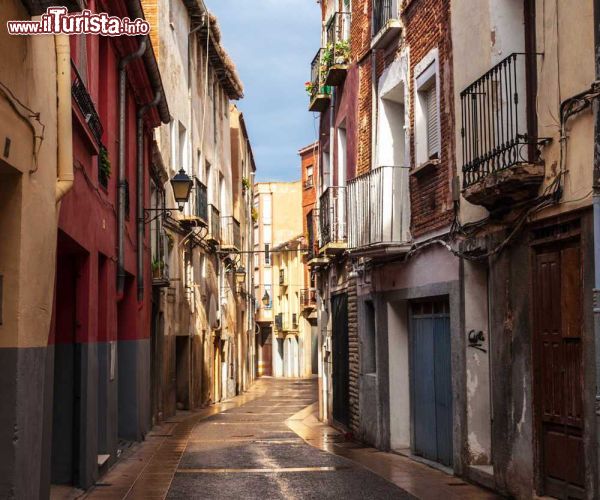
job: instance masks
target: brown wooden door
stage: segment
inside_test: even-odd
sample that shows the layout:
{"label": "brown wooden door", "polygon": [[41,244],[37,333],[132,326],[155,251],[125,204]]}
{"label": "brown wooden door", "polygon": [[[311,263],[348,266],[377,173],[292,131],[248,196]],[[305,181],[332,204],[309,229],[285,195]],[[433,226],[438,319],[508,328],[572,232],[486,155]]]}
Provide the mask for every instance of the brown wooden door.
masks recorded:
{"label": "brown wooden door", "polygon": [[570,243],[543,249],[536,254],[533,296],[535,321],[534,348],[537,426],[540,455],[541,477],[545,494],[561,498],[583,498],[585,472],[583,442],[583,429],[584,425],[582,409],[583,380],[582,357],[582,288],[580,248],[578,243]]}

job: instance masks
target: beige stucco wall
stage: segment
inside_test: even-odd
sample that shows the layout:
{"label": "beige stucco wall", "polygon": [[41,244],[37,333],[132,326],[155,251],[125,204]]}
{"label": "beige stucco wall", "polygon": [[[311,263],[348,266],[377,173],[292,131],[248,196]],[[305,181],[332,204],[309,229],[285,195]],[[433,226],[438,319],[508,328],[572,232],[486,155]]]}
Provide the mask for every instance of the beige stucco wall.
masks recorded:
{"label": "beige stucco wall", "polygon": [[[260,251],[258,260],[259,264],[255,274],[255,280],[258,284],[255,293],[259,301],[259,309],[257,313],[258,321],[272,322],[274,318],[272,309],[265,309],[260,301],[265,293],[264,284],[271,285],[273,291],[277,278],[272,266],[265,266],[265,260],[263,251],[267,243],[273,248],[302,234],[303,229],[302,222],[302,194],[301,181],[294,182],[275,182],[257,183],[254,187],[254,205],[258,212],[258,220],[256,226],[255,250]],[[266,242],[265,235],[265,224],[270,224],[272,233],[271,242]],[[268,197],[271,201],[271,210],[265,201]],[[269,279],[269,273],[273,275]]]}
{"label": "beige stucco wall", "polygon": [[[172,124],[163,124],[156,132],[160,152],[171,178],[183,166],[189,175],[198,178],[208,189],[208,203],[218,207],[221,216],[233,215],[232,173],[229,101],[219,83],[214,93],[214,68],[209,64],[208,71],[210,87],[205,100],[206,76],[206,46],[195,43],[196,35],[189,36],[191,25],[189,12],[182,0],[142,0],[144,8],[152,27],[152,38],[158,42],[155,47],[164,87],[172,118]],[[213,341],[216,334],[225,339],[223,365],[229,365],[228,356],[237,356],[239,330],[244,328],[238,324],[240,304],[237,296],[234,275],[226,274],[223,260],[213,253],[196,246],[192,253],[191,265],[184,262],[184,251],[187,247],[185,233],[170,231],[175,240],[169,263],[171,287],[162,291],[174,305],[166,308],[165,323],[173,335],[198,337],[203,346],[203,376],[213,377]],[[212,383],[203,383],[203,399],[212,398]],[[179,137],[179,124],[186,128],[186,143],[182,148]],[[166,183],[167,205],[175,206],[169,183]],[[231,385],[227,382],[221,389],[221,396],[231,396]],[[192,203],[188,203],[183,214],[174,213],[176,219],[191,214]],[[211,174],[209,179],[205,167],[207,162],[211,165]],[[188,40],[191,40],[191,58],[188,49]],[[219,185],[220,176],[224,177],[222,189]],[[213,114],[215,102],[217,113],[214,121]],[[227,377],[237,377],[234,372]],[[215,135],[214,122],[217,128]]]}
{"label": "beige stucco wall", "polygon": [[[574,0],[570,2],[536,2],[536,40],[538,56],[538,94],[537,98],[538,136],[551,138],[551,143],[541,149],[546,168],[545,188],[554,179],[560,169],[560,102],[589,88],[594,79],[594,56],[592,3],[585,0]],[[489,70],[495,64],[513,52],[524,52],[523,23],[523,1],[486,0],[475,10],[470,0],[451,1],[452,39],[453,49],[457,163],[458,173],[462,182],[461,91]],[[540,218],[591,204],[593,137],[592,112],[588,110],[572,118],[566,128],[566,146],[563,167],[566,172],[563,184],[564,192],[561,203],[540,213]],[[480,219],[486,215],[485,209],[472,205],[461,198],[461,219],[463,223]]]}
{"label": "beige stucco wall", "polygon": [[[5,0],[0,9],[0,82],[2,86],[0,90],[0,226],[2,233],[0,240],[0,275],[4,276],[3,305],[3,323],[0,327],[0,347],[37,347],[47,345],[51,319],[54,285],[57,220],[55,198],[57,169],[56,57],[53,36],[24,37],[7,35],[6,20],[30,19],[20,1]],[[20,117],[8,103],[15,100],[5,94],[4,88],[10,91],[16,99],[39,115],[39,119],[45,126],[41,143],[37,142],[35,147],[39,147],[38,162],[34,161],[34,135],[41,135],[42,127],[33,120]],[[7,137],[11,142],[8,158],[3,154]],[[24,108],[16,104],[22,114],[29,114]]]}
{"label": "beige stucco wall", "polygon": [[[292,329],[281,332],[276,332],[279,338],[284,338],[291,335],[296,337],[298,348],[298,356],[297,363],[294,367],[294,373],[301,377],[311,376],[311,331],[310,326],[301,315],[302,310],[300,300],[300,294],[302,289],[306,288],[304,268],[301,249],[304,242],[303,238],[277,247],[273,255],[274,293],[275,297],[273,311],[274,316],[281,313],[285,316],[284,322]],[[283,269],[285,273],[287,286],[279,285],[279,272]],[[297,320],[297,327],[292,327],[292,318],[295,313]]]}

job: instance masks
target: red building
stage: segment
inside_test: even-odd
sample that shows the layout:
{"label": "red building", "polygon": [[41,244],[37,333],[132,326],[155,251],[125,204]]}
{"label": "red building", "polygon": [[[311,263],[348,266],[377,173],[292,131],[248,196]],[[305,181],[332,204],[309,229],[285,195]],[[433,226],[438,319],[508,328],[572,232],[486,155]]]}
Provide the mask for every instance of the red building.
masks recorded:
{"label": "red building", "polygon": [[[74,187],[61,201],[59,221],[55,304],[50,342],[54,344],[54,358],[46,373],[46,403],[54,410],[47,413],[46,429],[51,437],[45,450],[52,483],[71,484],[86,488],[117,458],[120,440],[141,440],[150,427],[150,321],[152,288],[149,232],[144,229],[144,208],[149,207],[150,197],[149,183],[152,158],[153,129],[170,120],[161,80],[150,39],[146,37],[101,37],[71,36],[72,80]],[[90,9],[132,19],[144,17],[139,1],[117,2],[92,0],[86,5]]]}

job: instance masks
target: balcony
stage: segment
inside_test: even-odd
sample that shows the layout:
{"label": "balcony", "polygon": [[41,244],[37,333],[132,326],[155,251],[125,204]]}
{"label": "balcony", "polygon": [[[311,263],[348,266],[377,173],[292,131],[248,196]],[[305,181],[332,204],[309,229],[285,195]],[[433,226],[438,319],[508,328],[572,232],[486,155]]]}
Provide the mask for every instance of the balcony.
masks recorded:
{"label": "balcony", "polygon": [[279,285],[282,287],[287,287],[288,283],[286,277],[287,279],[287,276],[285,270],[286,269],[280,269],[279,272]]}
{"label": "balcony", "polygon": [[383,48],[390,44],[392,40],[398,37],[401,31],[401,24],[399,18],[397,0],[373,0],[373,36],[371,44],[371,49],[378,49]]}
{"label": "balcony", "polygon": [[326,254],[343,252],[346,248],[346,187],[335,186],[327,188],[320,198],[319,226],[320,232],[320,251]]}
{"label": "balcony", "polygon": [[514,53],[503,60],[461,92],[463,175],[463,196],[471,203],[493,210],[501,206],[509,207],[516,203],[536,196],[544,178],[544,164],[539,158],[539,145],[544,142],[528,134],[527,106],[534,106],[534,100],[527,97],[526,70],[526,55]]}
{"label": "balcony", "polygon": [[292,314],[280,313],[275,316],[275,329],[279,332],[290,332],[298,330],[298,318],[296,313]]}
{"label": "balcony", "polygon": [[336,86],[340,85],[344,82],[350,60],[350,35],[351,13],[336,12],[331,18],[327,24],[326,31],[326,37],[327,43],[323,53],[323,61],[327,67],[325,79],[325,84],[329,86]]}
{"label": "balcony", "polygon": [[329,105],[331,94],[331,88],[325,85],[325,79],[327,68],[323,60],[324,49],[319,49],[311,65],[311,79],[306,86],[306,90],[310,98],[309,111],[314,112],[322,112],[326,110]]}
{"label": "balcony", "polygon": [[300,295],[300,302],[302,310],[313,310],[316,306],[316,289],[302,289]]}
{"label": "balcony", "polygon": [[234,216],[225,216],[221,218],[221,248],[227,250],[238,251],[242,251],[241,232],[240,222]]}
{"label": "balcony", "polygon": [[410,231],[409,169],[399,166],[383,166],[373,170],[350,181],[347,186],[348,208],[348,248],[353,251],[375,251],[383,249],[389,250],[389,246],[399,246],[408,249],[410,240]]}
{"label": "balcony", "polygon": [[207,187],[195,177],[190,200],[190,202],[186,208],[182,222],[194,226],[207,227],[209,218],[208,215],[208,204]]}
{"label": "balcony", "polygon": [[85,85],[84,81],[81,77],[75,64],[71,60],[71,70],[72,84],[71,89],[73,100],[77,105],[82,115],[83,119],[87,125],[98,147],[102,147],[102,143],[103,127],[98,114],[94,103]]}
{"label": "balcony", "polygon": [[219,210],[213,205],[209,203],[208,208],[208,231],[207,240],[212,242],[219,245],[221,238],[221,219]]}

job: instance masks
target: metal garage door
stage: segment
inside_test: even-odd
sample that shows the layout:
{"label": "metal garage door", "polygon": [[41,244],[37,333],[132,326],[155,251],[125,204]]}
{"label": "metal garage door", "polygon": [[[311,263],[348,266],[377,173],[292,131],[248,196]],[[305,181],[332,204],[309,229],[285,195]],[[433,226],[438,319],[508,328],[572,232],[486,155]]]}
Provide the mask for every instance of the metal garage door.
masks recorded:
{"label": "metal garage door", "polygon": [[452,406],[450,321],[448,300],[444,300],[418,302],[411,304],[411,370],[412,416],[414,447],[414,453],[423,457],[452,467],[453,446],[452,441]]}

